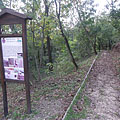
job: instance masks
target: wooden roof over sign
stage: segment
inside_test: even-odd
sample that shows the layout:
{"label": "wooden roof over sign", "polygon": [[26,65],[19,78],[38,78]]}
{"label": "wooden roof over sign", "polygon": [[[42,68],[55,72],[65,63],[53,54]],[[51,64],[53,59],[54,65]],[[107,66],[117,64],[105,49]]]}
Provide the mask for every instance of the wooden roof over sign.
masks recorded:
{"label": "wooden roof over sign", "polygon": [[27,19],[31,20],[32,18],[28,16],[21,13],[20,13],[8,8],[4,8],[4,10],[3,8],[1,13],[0,11],[0,17],[1,17],[5,14],[10,14],[23,19]]}

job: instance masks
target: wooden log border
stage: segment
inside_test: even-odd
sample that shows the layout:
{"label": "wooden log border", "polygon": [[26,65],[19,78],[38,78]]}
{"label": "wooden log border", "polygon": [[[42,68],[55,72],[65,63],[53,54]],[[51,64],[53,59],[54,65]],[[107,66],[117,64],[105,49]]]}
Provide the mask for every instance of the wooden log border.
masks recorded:
{"label": "wooden log border", "polygon": [[85,77],[80,87],[74,97],[72,101],[64,115],[62,119],[63,120],[65,120],[66,116],[67,116],[68,112],[72,106],[74,101],[78,95],[81,89],[85,83],[87,78],[88,78],[88,76],[90,73],[93,67],[93,66],[95,63],[99,55],[100,54],[98,54],[93,61],[90,68],[89,69],[86,75],[85,76]]}

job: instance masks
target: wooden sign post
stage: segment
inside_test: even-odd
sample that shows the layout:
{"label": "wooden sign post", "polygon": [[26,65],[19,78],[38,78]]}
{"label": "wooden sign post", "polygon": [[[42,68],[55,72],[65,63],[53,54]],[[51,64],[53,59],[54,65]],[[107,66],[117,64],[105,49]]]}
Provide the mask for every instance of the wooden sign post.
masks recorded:
{"label": "wooden sign post", "polygon": [[[28,19],[31,20],[31,18],[23,14],[17,12],[11,9],[6,8],[2,10],[2,11],[0,14],[0,66],[1,78],[1,82],[3,94],[3,102],[4,112],[4,116],[7,116],[8,114],[8,108],[7,97],[6,82],[16,82],[25,84],[26,95],[27,103],[27,113],[31,113],[31,109],[30,92],[29,77],[28,62],[27,43],[27,37],[26,22]],[[15,28],[14,26],[16,25],[21,25],[21,33],[19,33],[19,30],[17,30],[13,32],[9,33]],[[7,28],[8,33],[6,35],[6,31],[2,28],[6,28],[5,25],[9,26],[9,28]]]}

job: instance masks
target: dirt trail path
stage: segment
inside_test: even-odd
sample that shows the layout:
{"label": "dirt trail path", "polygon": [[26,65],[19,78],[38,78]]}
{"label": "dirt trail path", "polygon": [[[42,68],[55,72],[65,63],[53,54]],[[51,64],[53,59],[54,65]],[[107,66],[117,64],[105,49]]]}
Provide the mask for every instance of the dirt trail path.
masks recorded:
{"label": "dirt trail path", "polygon": [[86,92],[85,90],[86,95],[90,98],[91,102],[91,104],[89,108],[88,109],[88,117],[85,119],[83,120],[120,120],[120,82],[119,77],[116,73],[116,69],[113,63],[113,57],[111,53],[104,51],[106,52],[103,52],[96,62],[94,67],[91,73],[90,74],[86,88]]}

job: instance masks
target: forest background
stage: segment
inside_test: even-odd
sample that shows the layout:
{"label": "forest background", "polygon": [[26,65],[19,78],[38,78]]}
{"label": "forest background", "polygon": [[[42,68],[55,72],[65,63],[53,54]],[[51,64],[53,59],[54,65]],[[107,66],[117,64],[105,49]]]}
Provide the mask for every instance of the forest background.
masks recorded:
{"label": "forest background", "polygon": [[[106,2],[105,9],[99,14],[97,11],[99,5],[95,4],[95,0],[0,0],[0,11],[4,8],[11,8],[19,12],[21,12],[33,18],[32,21],[28,21],[27,26],[28,46],[30,71],[32,78],[33,78],[39,81],[47,76],[60,76],[70,72],[78,69],[78,64],[77,66],[78,61],[82,61],[95,54],[102,50],[111,50],[116,43],[120,41],[120,0],[112,0]],[[13,31],[14,33],[19,29],[15,26]]]}

